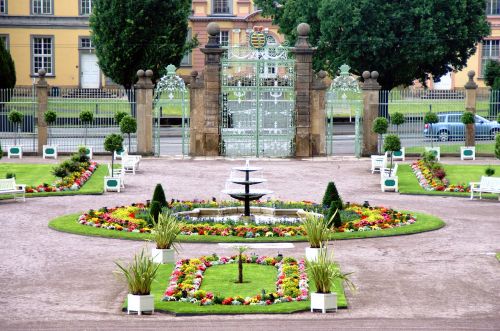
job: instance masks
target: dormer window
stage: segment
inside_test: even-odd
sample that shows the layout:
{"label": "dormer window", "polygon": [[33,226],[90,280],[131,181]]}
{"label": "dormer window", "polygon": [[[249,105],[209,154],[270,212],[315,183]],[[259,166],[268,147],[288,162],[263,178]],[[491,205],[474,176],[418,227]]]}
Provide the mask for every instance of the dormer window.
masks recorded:
{"label": "dormer window", "polygon": [[232,1],[228,0],[213,0],[212,5],[212,11],[213,15],[228,15],[232,14],[232,9],[231,7]]}

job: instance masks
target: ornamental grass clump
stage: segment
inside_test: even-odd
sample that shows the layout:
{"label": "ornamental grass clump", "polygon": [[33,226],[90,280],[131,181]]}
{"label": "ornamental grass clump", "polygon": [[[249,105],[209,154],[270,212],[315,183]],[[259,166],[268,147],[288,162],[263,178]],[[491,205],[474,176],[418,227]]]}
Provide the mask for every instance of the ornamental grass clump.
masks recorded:
{"label": "ornamental grass clump", "polygon": [[355,287],[349,278],[350,273],[342,273],[337,263],[334,262],[333,258],[326,249],[324,250],[320,250],[316,260],[307,260],[307,271],[310,278],[315,283],[316,289],[316,293],[331,293],[332,288],[335,289],[335,282],[338,280],[343,280],[350,289],[355,290]]}
{"label": "ornamental grass clump", "polygon": [[306,213],[305,219],[303,220],[302,225],[307,234],[307,238],[309,242],[311,248],[318,248],[322,247],[329,237],[331,231],[327,223],[324,218],[314,215],[310,213]]}
{"label": "ornamental grass clump", "polygon": [[114,263],[119,267],[119,271],[125,279],[128,285],[129,293],[135,295],[149,295],[151,291],[151,286],[156,276],[160,264],[156,264],[149,258],[145,254],[143,249],[139,254],[136,254],[133,261],[129,265],[125,266],[117,262]]}
{"label": "ornamental grass clump", "polygon": [[173,213],[167,210],[159,214],[157,221],[153,219],[154,226],[152,232],[152,238],[156,243],[156,249],[168,249],[172,248],[176,249],[176,239],[181,230],[181,223]]}

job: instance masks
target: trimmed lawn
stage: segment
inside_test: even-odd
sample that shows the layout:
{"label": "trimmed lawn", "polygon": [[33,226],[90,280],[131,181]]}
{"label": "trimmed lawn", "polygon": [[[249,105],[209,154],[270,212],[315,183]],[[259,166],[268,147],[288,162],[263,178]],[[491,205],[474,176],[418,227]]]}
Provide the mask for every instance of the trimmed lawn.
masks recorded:
{"label": "trimmed lawn", "polygon": [[[434,143],[434,146],[440,146],[441,153],[455,154],[460,155],[460,147],[465,145],[464,143],[460,144],[447,144],[449,145],[438,143]],[[493,142],[489,143],[476,143],[476,153],[480,154],[484,154],[493,155],[494,153],[494,143]],[[421,146],[405,147],[406,154],[421,154],[425,151],[425,147],[430,147],[430,142],[425,146]]]}
{"label": "trimmed lawn", "polygon": [[[52,168],[56,165],[38,164],[4,164],[0,164],[0,178],[5,178],[6,172],[12,172],[16,174],[16,183],[20,184],[24,184],[32,186],[36,186],[45,183],[53,183],[56,179],[51,173]],[[87,194],[90,195],[103,193],[103,179],[107,174],[107,169],[104,165],[100,164],[89,180],[77,191],[47,192],[27,193],[25,197],[41,197],[50,196],[73,195]],[[13,197],[7,195],[1,195],[0,199],[8,199]]]}
{"label": "trimmed lawn", "polygon": [[[452,192],[430,191],[426,191],[420,186],[416,177],[412,171],[410,165],[405,164],[399,166],[398,170],[399,188],[399,192],[403,194],[417,194],[430,195],[457,196],[470,197],[470,193],[464,192]],[[452,184],[467,184],[474,181],[480,181],[481,176],[483,176],[486,165],[478,166],[480,165],[444,165],[445,170],[448,178]],[[483,198],[495,198],[498,196],[494,194],[482,194]],[[497,177],[500,174],[500,166],[491,166],[495,169]]]}
{"label": "trimmed lawn", "polygon": [[[413,224],[391,229],[372,231],[366,231],[343,233],[335,233],[330,236],[330,240],[358,239],[412,234],[435,230],[442,228],[445,224],[440,218],[427,214],[408,211],[400,211],[404,213],[410,213],[416,216],[418,221]],[[54,219],[50,221],[48,226],[53,229],[58,231],[89,236],[105,237],[108,238],[134,240],[150,240],[150,234],[144,233],[137,233],[109,230],[82,225],[77,222],[78,217],[82,214],[69,214]],[[235,236],[206,236],[200,235],[196,236],[178,235],[179,242],[235,242],[239,243],[278,242],[303,242],[308,240],[303,236],[285,237],[273,237],[243,238]]]}
{"label": "trimmed lawn", "polygon": [[238,276],[238,263],[232,263],[234,264],[219,265],[208,267],[204,273],[204,278],[200,290],[209,291],[217,295],[225,297],[233,297],[238,295],[244,298],[248,296],[254,296],[260,294],[263,288],[267,293],[274,291],[276,287],[275,283],[277,278],[277,268],[273,266],[261,265],[250,263],[243,263],[243,283],[236,283]]}
{"label": "trimmed lawn", "polygon": [[[155,311],[170,312],[179,315],[212,314],[244,314],[267,313],[290,313],[310,310],[310,301],[293,302],[276,304],[265,306],[251,305],[253,306],[235,305],[219,305],[201,306],[194,304],[182,302],[170,302],[160,301],[163,297],[172,271],[174,266],[172,264],[160,265],[157,276],[152,285],[152,294],[154,295],[155,307]],[[344,288],[339,280],[335,284],[337,295],[338,308],[347,308],[347,301],[345,295]],[[310,280],[309,285],[310,294],[315,291],[315,284]],[[252,294],[259,294],[262,287],[260,284],[254,289],[258,292],[253,291]],[[205,274],[211,269],[220,266],[214,266],[206,269]],[[126,312],[127,301],[125,300],[123,307]],[[276,272],[272,271],[272,277],[276,278]],[[244,271],[250,264],[244,264]],[[205,290],[203,282],[201,287]],[[276,269],[275,267],[269,266],[271,268]]]}

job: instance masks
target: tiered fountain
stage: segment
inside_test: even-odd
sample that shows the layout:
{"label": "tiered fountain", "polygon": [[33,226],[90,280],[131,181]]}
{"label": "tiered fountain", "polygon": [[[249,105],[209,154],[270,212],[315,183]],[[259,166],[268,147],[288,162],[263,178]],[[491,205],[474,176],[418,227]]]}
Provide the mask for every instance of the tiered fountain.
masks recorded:
{"label": "tiered fountain", "polygon": [[262,183],[267,180],[263,178],[250,178],[250,173],[255,172],[261,170],[261,168],[255,167],[251,167],[248,159],[244,167],[236,167],[232,169],[239,173],[243,173],[245,177],[233,177],[232,175],[228,182],[239,185],[243,185],[244,189],[225,189],[223,193],[227,194],[233,198],[244,202],[244,217],[251,217],[250,210],[250,202],[261,198],[265,195],[272,194],[273,192],[269,190],[263,189],[255,189],[251,186]]}

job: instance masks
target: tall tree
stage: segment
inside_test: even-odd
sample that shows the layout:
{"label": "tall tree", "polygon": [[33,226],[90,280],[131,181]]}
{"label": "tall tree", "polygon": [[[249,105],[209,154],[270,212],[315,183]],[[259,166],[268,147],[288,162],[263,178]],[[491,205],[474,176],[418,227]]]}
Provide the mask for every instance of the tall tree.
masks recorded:
{"label": "tall tree", "polygon": [[157,79],[168,64],[179,65],[183,55],[195,45],[194,41],[186,41],[188,30],[188,18],[191,12],[191,0],[93,0],[93,12],[90,18],[90,25],[92,32],[92,40],[95,46],[100,67],[106,76],[127,88],[131,88],[136,80],[136,72],[140,69],[152,69],[155,75],[153,82]]}
{"label": "tall tree", "polygon": [[[16,81],[16,75],[15,66],[12,58],[8,50],[4,46],[3,42],[0,42],[0,89],[10,89],[15,87]],[[5,105],[5,103],[9,102],[12,96],[12,92],[4,92],[0,94],[0,111],[2,111]]]}
{"label": "tall tree", "polygon": [[255,0],[255,4],[263,9],[263,14],[271,17],[285,35],[293,42],[296,36],[295,28],[301,21],[311,24],[310,43],[318,48],[314,61],[315,70],[323,69],[335,74],[341,64],[346,63],[352,67],[354,73],[360,75],[363,70],[376,70],[380,72],[379,82],[386,91],[400,85],[411,85],[416,78],[423,82],[432,77],[440,77],[453,70],[460,70],[464,68],[469,57],[475,53],[477,44],[491,32],[486,19],[485,0],[423,0],[419,1],[409,0],[323,0],[313,1],[291,0]]}

